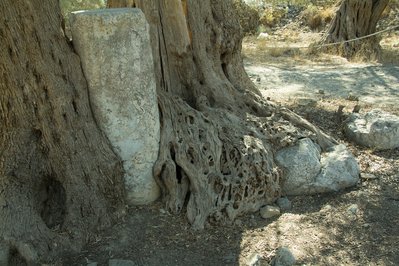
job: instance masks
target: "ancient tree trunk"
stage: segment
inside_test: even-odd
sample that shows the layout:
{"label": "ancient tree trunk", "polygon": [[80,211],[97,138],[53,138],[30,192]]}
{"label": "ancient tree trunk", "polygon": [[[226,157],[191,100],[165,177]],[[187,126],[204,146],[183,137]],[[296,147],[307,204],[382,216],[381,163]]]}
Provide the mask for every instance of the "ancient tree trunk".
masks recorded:
{"label": "ancient tree trunk", "polygon": [[[207,221],[231,221],[240,214],[258,210],[260,206],[273,201],[280,196],[282,171],[275,162],[273,154],[284,146],[295,143],[298,138],[308,136],[312,137],[326,149],[335,142],[304,120],[292,113],[260,98],[244,70],[240,53],[242,37],[238,20],[231,1],[209,0],[156,0],[152,1],[140,0],[129,4],[143,10],[151,26],[151,37],[158,88],[159,104],[161,119],[161,138],[159,158],[154,168],[154,174],[160,184],[167,207],[172,212],[179,212],[183,209],[187,211],[187,217],[195,228],[202,228]],[[117,1],[108,1],[108,7],[122,7]],[[297,128],[294,124],[302,126]]]}
{"label": "ancient tree trunk", "polygon": [[57,1],[24,0],[2,0],[0,6],[0,211],[0,245],[18,257],[29,262],[46,259],[67,249],[79,249],[90,236],[90,231],[110,224],[114,211],[121,210],[124,195],[121,164],[95,123],[88,99],[86,84],[80,65],[79,59],[67,42],[61,28],[61,16]]}
{"label": "ancient tree trunk", "polygon": [[[340,42],[359,38],[376,32],[377,25],[382,13],[390,0],[343,0],[338,3],[338,7],[335,16],[330,25],[329,29],[323,39],[321,44],[326,44]],[[326,50],[343,56],[350,59],[356,57],[360,59],[375,59],[379,57],[380,45],[379,46],[380,36],[372,36],[372,37],[344,43],[339,45],[328,46]]]}

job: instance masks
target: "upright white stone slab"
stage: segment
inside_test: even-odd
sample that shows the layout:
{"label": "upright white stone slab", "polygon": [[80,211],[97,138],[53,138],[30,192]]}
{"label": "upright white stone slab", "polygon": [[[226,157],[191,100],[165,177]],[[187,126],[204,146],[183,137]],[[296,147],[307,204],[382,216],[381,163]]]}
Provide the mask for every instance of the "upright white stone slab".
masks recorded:
{"label": "upright white stone slab", "polygon": [[152,202],[159,197],[160,191],[153,177],[152,169],[158,155],[160,135],[159,115],[157,105],[156,87],[149,33],[149,26],[142,11],[138,9],[126,8],[122,9],[108,9],[74,12],[71,16],[71,22],[73,42],[75,49],[81,58],[83,70],[88,82],[91,105],[97,122],[110,141],[115,151],[122,159],[125,172],[125,183],[129,204],[144,204]]}

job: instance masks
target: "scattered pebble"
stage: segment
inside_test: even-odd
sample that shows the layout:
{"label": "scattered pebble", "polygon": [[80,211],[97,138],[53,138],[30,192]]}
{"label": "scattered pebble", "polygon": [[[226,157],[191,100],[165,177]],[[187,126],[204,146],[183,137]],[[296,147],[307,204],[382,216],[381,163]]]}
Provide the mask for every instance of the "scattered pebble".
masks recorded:
{"label": "scattered pebble", "polygon": [[367,180],[372,180],[377,179],[377,175],[376,177],[374,174],[366,173],[362,173],[361,176],[362,179]]}
{"label": "scattered pebble", "polygon": [[270,34],[262,32],[258,35],[257,39],[259,40],[263,40],[268,39],[269,35]]}
{"label": "scattered pebble", "polygon": [[320,211],[323,212],[327,212],[331,210],[332,210],[332,206],[328,204],[323,207],[322,208]]}
{"label": "scattered pebble", "polygon": [[262,218],[266,219],[274,217],[280,215],[280,208],[275,206],[268,205],[260,209],[260,214]]}
{"label": "scattered pebble", "polygon": [[292,205],[288,198],[286,197],[282,197],[278,199],[277,202],[276,202],[279,207],[281,211],[288,211],[292,209]]}
{"label": "scattered pebble", "polygon": [[366,223],[362,225],[364,228],[368,228],[372,226],[370,225],[372,224]]}
{"label": "scattered pebble", "polygon": [[236,226],[242,226],[243,223],[242,222],[240,219],[236,219],[234,223]]}
{"label": "scattered pebble", "polygon": [[250,266],[259,266],[266,265],[262,262],[264,261],[263,257],[259,254],[257,253],[252,254],[250,257],[249,257],[247,265]]}
{"label": "scattered pebble", "polygon": [[347,210],[348,212],[353,214],[356,215],[359,209],[359,208],[357,204],[353,204],[349,206]]}

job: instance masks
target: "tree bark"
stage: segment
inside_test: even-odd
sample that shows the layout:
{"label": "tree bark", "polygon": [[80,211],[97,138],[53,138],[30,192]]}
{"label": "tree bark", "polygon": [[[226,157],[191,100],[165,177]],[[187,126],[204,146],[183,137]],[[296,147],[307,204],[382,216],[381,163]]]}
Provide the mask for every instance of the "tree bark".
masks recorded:
{"label": "tree bark", "polygon": [[[323,38],[321,43],[325,44],[341,42],[358,38],[375,33],[378,22],[389,1],[390,0],[341,0],[337,5],[337,10],[335,15],[326,34]],[[381,47],[379,46],[380,36],[373,36],[368,38],[344,43],[339,45],[329,46],[324,50],[335,53],[350,59],[355,58],[368,60],[378,59]]]}
{"label": "tree bark", "polygon": [[124,194],[121,163],[96,125],[89,103],[86,82],[81,69],[79,59],[67,42],[61,28],[62,19],[58,1],[24,0],[2,0],[0,4],[0,195],[0,241],[10,249],[12,253],[29,263],[50,259],[64,251],[79,249],[88,239],[92,231],[110,225],[113,217],[122,210]]}
{"label": "tree bark", "polygon": [[[163,198],[169,211],[176,213],[186,209],[188,219],[194,228],[203,228],[206,222],[230,222],[241,214],[258,210],[262,205],[273,202],[281,193],[281,184],[283,172],[275,163],[273,154],[284,146],[295,143],[298,138],[310,136],[324,148],[331,146],[336,142],[306,121],[287,110],[262,99],[246,74],[242,64],[241,53],[242,35],[237,15],[234,10],[232,1],[206,0],[157,0],[151,1],[139,0],[134,2],[134,6],[141,8],[149,21],[155,68],[158,86],[159,105],[161,117],[161,138],[159,158],[154,168],[154,174],[163,192]],[[121,7],[120,1],[108,1],[108,7]]]}

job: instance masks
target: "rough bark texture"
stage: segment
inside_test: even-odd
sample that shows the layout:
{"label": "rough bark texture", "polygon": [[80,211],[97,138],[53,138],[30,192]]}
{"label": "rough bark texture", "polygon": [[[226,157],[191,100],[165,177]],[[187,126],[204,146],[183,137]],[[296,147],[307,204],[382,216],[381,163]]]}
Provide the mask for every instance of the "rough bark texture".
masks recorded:
{"label": "rough bark texture", "polygon": [[[160,185],[167,208],[174,214],[186,209],[188,218],[194,228],[202,228],[207,221],[229,222],[241,214],[258,210],[262,205],[274,201],[281,194],[282,170],[275,164],[274,153],[283,147],[295,143],[298,138],[311,137],[325,149],[336,143],[311,124],[286,109],[279,107],[260,98],[244,70],[241,57],[241,47],[242,35],[238,19],[234,11],[232,1],[207,0],[158,0],[150,1],[140,0],[130,4],[143,10],[151,27],[151,36],[158,87],[159,104],[161,119],[161,140],[159,157],[154,169],[154,174]],[[120,1],[108,1],[108,7],[121,7]]]}
{"label": "rough bark texture", "polygon": [[67,249],[79,249],[90,236],[91,231],[110,224],[113,214],[122,207],[124,195],[121,164],[95,123],[89,103],[86,84],[80,65],[79,58],[68,45],[61,29],[61,15],[57,1],[25,0],[2,0],[0,4],[0,207],[0,237],[1,245],[9,248],[12,254],[29,263],[35,261],[48,259]]}
{"label": "rough bark texture", "polygon": [[[377,25],[382,13],[390,0],[342,0],[337,5],[337,10],[328,30],[322,41],[322,44],[334,43],[359,38],[376,32]],[[379,45],[380,37],[378,36],[372,36],[372,37],[337,45],[327,47],[325,50],[342,55],[347,58],[372,59],[378,59],[381,46]]]}

